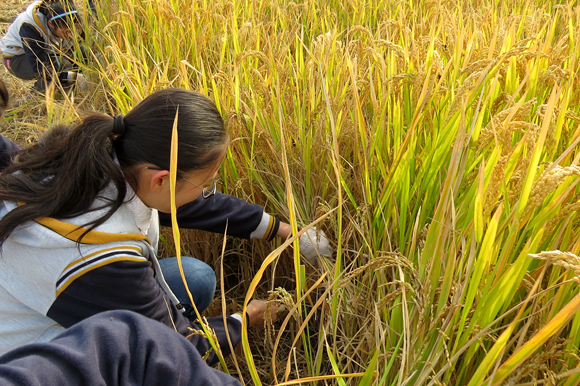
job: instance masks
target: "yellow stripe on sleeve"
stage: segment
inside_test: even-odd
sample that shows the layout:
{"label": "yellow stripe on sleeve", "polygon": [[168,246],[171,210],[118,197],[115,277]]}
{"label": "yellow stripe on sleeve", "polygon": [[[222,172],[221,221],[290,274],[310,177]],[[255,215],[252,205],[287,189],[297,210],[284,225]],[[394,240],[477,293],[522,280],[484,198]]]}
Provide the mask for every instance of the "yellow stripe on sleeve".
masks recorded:
{"label": "yellow stripe on sleeve", "polygon": [[56,298],[75,280],[81,276],[93,270],[98,268],[115,262],[124,261],[129,261],[140,262],[144,261],[144,258],[131,257],[127,256],[121,256],[109,259],[100,262],[94,265],[91,265],[73,275],[60,285],[56,292]]}
{"label": "yellow stripe on sleeve", "polygon": [[142,249],[137,247],[129,246],[124,246],[122,247],[118,247],[101,250],[98,251],[88,255],[82,257],[74,261],[67,266],[63,271],[64,272],[71,268],[79,263],[83,262],[99,254],[100,254],[116,250],[126,250],[128,249],[136,251],[138,253],[142,254]]}
{"label": "yellow stripe on sleeve", "polygon": [[[110,233],[92,230],[84,236],[80,242],[83,244],[102,244],[112,242],[127,241],[131,240],[138,241],[144,240],[151,244],[147,237],[139,233]],[[72,241],[78,242],[82,234],[88,231],[87,228],[78,226],[74,224],[64,222],[51,218],[46,217],[34,220],[38,223],[48,228],[66,238]]]}
{"label": "yellow stripe on sleeve", "polygon": [[272,233],[274,228],[275,220],[273,216],[270,216],[269,222],[265,233],[263,239],[268,240],[270,239],[272,235],[270,234]]}

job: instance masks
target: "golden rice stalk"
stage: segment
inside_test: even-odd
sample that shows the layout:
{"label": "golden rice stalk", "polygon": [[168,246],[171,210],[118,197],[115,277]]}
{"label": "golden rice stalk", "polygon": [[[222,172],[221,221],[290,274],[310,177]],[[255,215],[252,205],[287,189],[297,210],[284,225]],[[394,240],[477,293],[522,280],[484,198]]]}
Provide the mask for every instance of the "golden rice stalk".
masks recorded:
{"label": "golden rice stalk", "polygon": [[[487,127],[482,129],[479,137],[477,143],[475,151],[477,155],[492,142],[494,138],[494,128],[485,126]],[[500,121],[494,118],[489,122],[494,122],[495,125],[499,125]]]}
{"label": "golden rice stalk", "polygon": [[546,197],[558,187],[568,176],[575,175],[580,175],[580,166],[575,165],[566,167],[562,167],[559,165],[554,165],[550,164],[534,184],[532,188],[528,204],[524,213],[524,217],[542,204]]}
{"label": "golden rice stalk", "polygon": [[[555,136],[556,132],[556,124],[557,118],[560,114],[560,110],[556,106],[553,110],[552,118],[550,121],[550,125],[547,136],[546,141],[546,147],[548,152],[553,152],[555,148],[556,144],[556,140]],[[544,120],[544,117],[547,105],[543,104],[538,107],[536,113],[540,120]],[[580,121],[580,117],[575,113],[573,111],[567,110],[565,117],[572,120]]]}
{"label": "golden rice stalk", "polygon": [[484,206],[484,216],[490,216],[492,212],[497,206],[497,202],[502,190],[501,187],[503,184],[505,173],[505,166],[509,158],[509,155],[502,156],[495,166],[492,173],[491,180],[487,189]]}
{"label": "golden rice stalk", "polygon": [[568,110],[565,115],[566,118],[572,120],[579,122],[580,122],[580,116],[576,113],[574,111]]}
{"label": "golden rice stalk", "polygon": [[557,250],[552,251],[543,251],[537,254],[529,254],[530,257],[540,260],[543,260],[554,265],[563,267],[564,269],[573,271],[576,276],[575,280],[580,282],[580,257],[572,253],[568,252],[564,252]]}
{"label": "golden rice stalk", "polygon": [[560,39],[556,45],[552,47],[549,54],[550,58],[550,63],[554,65],[558,66],[562,65],[564,61],[565,61],[569,54],[569,35],[567,34]]}
{"label": "golden rice stalk", "polygon": [[560,83],[569,79],[571,72],[567,70],[562,69],[559,65],[552,65],[541,74],[538,82],[541,86],[546,87],[551,87],[555,83]]}
{"label": "golden rice stalk", "polygon": [[231,78],[227,73],[223,71],[219,71],[214,74],[213,77],[217,84],[226,89],[231,90],[234,88],[232,79]]}
{"label": "golden rice stalk", "polygon": [[[561,358],[571,354],[569,350],[565,350],[565,340],[557,337],[553,337],[546,342],[541,349],[515,370],[513,374],[504,381],[503,385],[508,386],[514,386],[522,383],[527,377],[535,380],[538,385],[548,386],[554,386],[558,384],[556,375],[552,370],[550,365],[555,362],[562,360]],[[531,331],[537,331],[537,328],[532,328]]]}
{"label": "golden rice stalk", "polygon": [[236,57],[236,62],[241,62],[245,59],[250,57],[253,58],[257,58],[261,60],[265,63],[269,63],[269,59],[267,57],[263,52],[254,50],[246,50],[242,52]]}
{"label": "golden rice stalk", "polygon": [[[471,60],[475,62],[487,58],[489,49],[486,37],[485,38],[484,34],[481,30],[477,30],[475,34],[476,38],[474,39],[475,41],[474,45],[477,47],[472,55]],[[500,55],[494,55],[494,57],[498,57]],[[497,39],[500,40],[504,39]]]}
{"label": "golden rice stalk", "polygon": [[262,25],[255,26],[250,22],[248,21],[241,25],[238,35],[238,40],[242,45],[240,49],[243,52],[254,47],[255,47],[257,38],[256,35],[257,31],[264,27],[260,26]]}
{"label": "golden rice stalk", "polygon": [[415,84],[416,74],[401,74],[389,78],[387,79],[387,83],[393,83],[393,94],[399,96],[401,95],[400,89],[403,84]]}
{"label": "golden rice stalk", "polygon": [[471,74],[474,72],[480,71],[484,69],[490,65],[488,64],[493,64],[497,60],[493,59],[482,59],[472,63],[464,69],[461,73],[464,74]]}
{"label": "golden rice stalk", "polygon": [[508,197],[509,203],[513,205],[519,197],[526,177],[529,164],[535,148],[537,138],[538,138],[540,127],[534,124],[527,127],[526,136],[526,143],[527,149],[525,155],[520,159],[516,168],[509,182],[510,189],[509,190]]}
{"label": "golden rice stalk", "polygon": [[350,36],[357,32],[361,32],[363,36],[364,35],[365,35],[371,40],[375,39],[371,32],[368,28],[360,25],[358,25],[350,28],[346,35],[350,37],[350,39],[355,40]]}
{"label": "golden rice stalk", "polygon": [[[529,116],[533,108],[537,101],[537,98],[534,97],[527,102],[521,105],[521,106],[514,115],[512,119],[514,121],[522,121]],[[497,115],[497,118],[501,120],[505,120],[512,110],[510,108],[508,112],[505,110]]]}
{"label": "golden rice stalk", "polygon": [[412,31],[406,23],[404,17],[400,20],[387,20],[379,24],[377,32],[377,37],[383,37],[388,40],[393,40],[397,35],[404,36],[411,36]]}
{"label": "golden rice stalk", "polygon": [[424,247],[426,242],[430,224],[427,223],[418,233],[417,236],[417,246],[419,250],[423,250]]}
{"label": "golden rice stalk", "polygon": [[[272,307],[277,307],[279,312],[286,310],[290,310],[294,308],[295,304],[294,300],[290,294],[282,287],[279,287],[274,290],[270,291],[264,315],[264,319],[266,331],[264,338],[264,342],[266,346],[272,346],[275,338],[275,333],[271,316],[272,314]],[[299,318],[299,314],[293,314],[294,317],[298,322]]]}
{"label": "golden rice stalk", "polygon": [[534,151],[539,134],[540,130],[540,126],[536,126],[529,129],[526,133],[526,138],[527,148],[526,157],[521,160],[522,168],[527,168],[528,165]]}
{"label": "golden rice stalk", "polygon": [[444,63],[438,51],[434,49],[433,54],[433,61],[432,65],[431,70],[434,75],[437,75],[442,73],[444,69]]}
{"label": "golden rice stalk", "polygon": [[[438,38],[434,38],[433,41],[435,49],[438,51],[444,52],[448,54],[449,52],[446,44],[445,44]],[[427,47],[430,45],[432,38],[431,36],[423,36],[419,38],[419,42],[422,43],[423,47]]]}
{"label": "golden rice stalk", "polygon": [[518,164],[518,169],[513,173],[511,178],[509,182],[508,199],[509,203],[512,205],[518,200],[520,195],[527,172],[526,173],[527,167],[529,163],[529,159],[523,158]]}
{"label": "golden rice stalk", "polygon": [[523,133],[529,133],[530,136],[534,138],[534,144],[536,136],[533,134],[539,131],[540,127],[536,124],[523,121],[512,121],[507,124],[503,129],[498,138],[499,142],[503,145],[502,150],[503,155],[507,154],[513,150],[515,146],[512,146],[512,135],[514,132]]}
{"label": "golden rice stalk", "polygon": [[353,270],[346,274],[337,287],[342,288],[348,285],[353,280],[363,273],[368,273],[390,267],[399,267],[409,272],[412,278],[416,278],[417,276],[412,263],[407,258],[400,254],[395,252],[380,252],[380,255],[369,259],[369,262]]}
{"label": "golden rice stalk", "polygon": [[417,106],[418,104],[419,98],[421,94],[423,86],[424,83],[426,78],[426,73],[425,71],[422,67],[417,73],[415,78],[414,79],[412,90],[412,102],[411,106]]}
{"label": "golden rice stalk", "polygon": [[[537,107],[536,114],[540,119],[541,120],[543,120],[546,112],[547,104],[542,104]],[[567,110],[566,115],[566,117],[571,119],[578,120],[580,121],[580,119],[577,114],[570,110]],[[557,117],[560,113],[561,110],[557,107],[555,106],[553,109],[553,117]]]}
{"label": "golden rice stalk", "polygon": [[[218,342],[218,339],[215,333],[215,330],[211,328],[206,318],[202,315],[201,320],[197,319],[199,323],[204,325],[208,333],[207,334],[202,330],[198,330],[188,327],[190,334],[185,337],[188,338],[195,335],[199,335],[203,336],[207,339],[210,339],[215,342]],[[219,353],[218,357],[223,357],[222,351],[219,344],[215,346]],[[205,354],[208,355],[214,349],[212,348]]]}
{"label": "golden rice stalk", "polygon": [[537,39],[534,37],[530,37],[517,42],[514,45],[509,51],[502,55],[502,56],[499,60],[503,63],[505,63],[509,58],[522,55],[529,51],[531,49],[526,44],[531,41]]}
{"label": "golden rice stalk", "polygon": [[514,105],[514,100],[512,96],[508,93],[506,92],[502,92],[495,98],[491,106],[491,107],[490,111],[494,114],[496,114],[501,104],[505,102],[508,105],[505,107],[510,107]]}
{"label": "golden rice stalk", "polygon": [[[340,57],[344,55],[344,50],[342,41],[336,39],[336,33],[330,31],[316,37],[313,43],[312,53],[313,53],[312,57],[314,58],[322,64],[327,63],[331,53],[333,56]],[[333,42],[336,40],[334,48],[336,51],[333,55],[332,51],[333,47]]]}
{"label": "golden rice stalk", "polygon": [[500,130],[497,134],[497,139],[500,146],[500,155],[505,156],[511,152],[512,148],[512,134],[515,130],[521,132],[519,125],[514,125],[512,121],[508,125],[504,126],[499,126]]}
{"label": "golden rice stalk", "polygon": [[450,51],[455,47],[457,39],[457,27],[453,25],[447,25],[445,29],[446,33],[446,49]]}
{"label": "golden rice stalk", "polygon": [[563,219],[568,217],[575,212],[580,211],[580,202],[576,202],[574,203],[569,203],[565,204],[555,216],[550,219],[546,226],[546,230],[544,233],[546,238],[550,236],[553,232],[556,227]]}
{"label": "golden rice stalk", "polygon": [[390,41],[383,39],[377,39],[373,41],[375,42],[374,43],[377,48],[380,47],[385,47],[389,50],[394,52],[399,59],[403,60],[405,56],[403,48],[401,46],[394,43]]}
{"label": "golden rice stalk", "polygon": [[532,50],[524,53],[520,56],[526,61],[529,61],[533,59],[543,59],[541,58],[549,59],[550,55],[547,54],[537,50]]}
{"label": "golden rice stalk", "polygon": [[[514,106],[510,106],[496,114],[482,130],[476,146],[476,152],[478,153],[488,146],[490,142],[494,139],[494,127],[500,127],[505,120],[512,112]],[[512,118],[512,122],[523,122],[529,115],[533,107],[536,102],[536,98],[532,98],[531,100],[521,105],[521,106],[515,113]],[[522,123],[518,123],[513,126],[520,132],[519,128],[525,128],[529,130],[534,129],[534,130],[539,126],[532,124]],[[534,140],[535,145],[535,136],[532,136]],[[511,135],[511,131],[507,134]]]}
{"label": "golden rice stalk", "polygon": [[511,121],[507,126],[512,132],[516,131],[517,132],[523,133],[532,130],[537,130],[540,128],[537,124],[531,123],[524,121]]}
{"label": "golden rice stalk", "polygon": [[480,71],[476,71],[470,74],[456,91],[455,97],[452,102],[447,115],[446,121],[452,118],[457,111],[458,111],[465,99],[473,89],[475,86],[476,81],[483,72],[481,69]]}
{"label": "golden rice stalk", "polygon": [[520,56],[516,61],[516,69],[518,76],[520,80],[526,79],[525,78],[528,72],[528,60],[524,58],[526,57]]}

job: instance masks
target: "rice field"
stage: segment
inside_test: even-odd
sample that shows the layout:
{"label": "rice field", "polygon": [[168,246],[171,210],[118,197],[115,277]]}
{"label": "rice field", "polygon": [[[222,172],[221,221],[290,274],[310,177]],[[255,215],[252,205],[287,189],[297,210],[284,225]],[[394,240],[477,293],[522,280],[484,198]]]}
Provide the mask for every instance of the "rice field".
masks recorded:
{"label": "rice field", "polygon": [[[241,309],[251,297],[269,298],[285,304],[285,316],[261,333],[247,333],[241,348],[220,367],[246,384],[391,385],[580,385],[580,293],[580,165],[580,101],[579,68],[580,8],[575,1],[493,0],[309,1],[262,1],[100,0],[98,16],[87,23],[93,56],[83,69],[91,81],[88,92],[27,102],[11,111],[2,124],[3,132],[17,139],[62,120],[74,121],[84,110],[94,109],[113,114],[124,113],[155,89],[173,86],[199,91],[214,100],[226,121],[232,141],[220,173],[220,190],[265,206],[266,210],[297,227],[312,224],[326,231],[336,254],[313,267],[299,258],[296,240],[246,241],[195,231],[181,231],[181,254],[195,256],[215,267],[221,289],[208,314]],[[166,229],[165,255],[176,253],[171,231]],[[30,110],[42,112],[30,123]]]}

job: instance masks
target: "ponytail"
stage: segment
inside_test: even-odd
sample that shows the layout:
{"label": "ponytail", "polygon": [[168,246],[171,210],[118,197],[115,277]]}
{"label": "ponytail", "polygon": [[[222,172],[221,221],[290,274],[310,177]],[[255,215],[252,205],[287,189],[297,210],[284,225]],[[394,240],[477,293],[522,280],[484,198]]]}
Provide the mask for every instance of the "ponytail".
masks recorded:
{"label": "ponytail", "polygon": [[[27,221],[45,217],[52,217],[62,219],[69,219],[91,211],[101,210],[108,207],[106,214],[96,220],[83,225],[91,230],[105,222],[121,205],[126,193],[126,183],[122,172],[114,161],[110,137],[112,133],[113,122],[112,118],[104,115],[94,115],[87,118],[77,127],[57,126],[43,135],[36,144],[21,153],[12,165],[8,167],[0,177],[0,199],[25,203],[4,216],[0,222],[0,245],[6,239],[15,227]],[[103,189],[113,182],[118,192],[115,199],[98,207],[92,207],[95,200]]]}

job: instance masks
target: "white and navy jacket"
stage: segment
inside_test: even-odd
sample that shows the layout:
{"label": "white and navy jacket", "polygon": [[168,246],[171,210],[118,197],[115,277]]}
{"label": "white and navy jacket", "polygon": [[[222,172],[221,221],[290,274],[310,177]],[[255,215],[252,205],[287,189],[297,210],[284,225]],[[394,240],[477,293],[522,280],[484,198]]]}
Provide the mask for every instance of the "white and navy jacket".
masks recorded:
{"label": "white and navy jacket", "polygon": [[54,48],[59,47],[61,39],[54,34],[49,27],[47,17],[37,10],[42,1],[35,1],[28,6],[25,11],[18,15],[14,21],[9,27],[6,34],[0,40],[0,50],[5,58],[9,59],[15,56],[26,55],[33,70],[40,76],[46,71],[47,76],[51,74],[54,68],[59,75],[59,80],[66,81],[68,74],[61,71],[61,64]]}
{"label": "white and navy jacket", "polygon": [[[4,243],[0,252],[0,354],[28,343],[48,341],[70,326],[100,312],[117,309],[130,310],[159,321],[173,328],[189,339],[203,356],[210,349],[209,342],[199,335],[191,335],[190,327],[199,330],[200,326],[184,317],[178,309],[175,297],[164,283],[155,253],[158,236],[158,223],[168,226],[168,215],[149,209],[130,191],[127,201],[103,224],[92,230],[78,244],[77,239],[86,229],[78,227],[104,215],[105,209],[97,210],[66,221],[50,218],[44,218],[18,226]],[[227,222],[228,234],[246,238],[271,238],[277,231],[279,220],[263,212],[263,207],[219,193],[205,200],[199,199],[180,208],[178,215],[179,226],[223,232]],[[229,316],[225,327],[221,316],[207,320],[215,331],[224,355],[228,355],[230,351],[225,330],[227,328],[235,348],[241,337],[240,318]],[[116,189],[108,187],[92,207],[96,208],[116,195]],[[0,202],[0,218],[18,206],[17,202]],[[217,359],[213,354],[208,359],[210,364]],[[163,287],[157,284],[156,276]]]}

